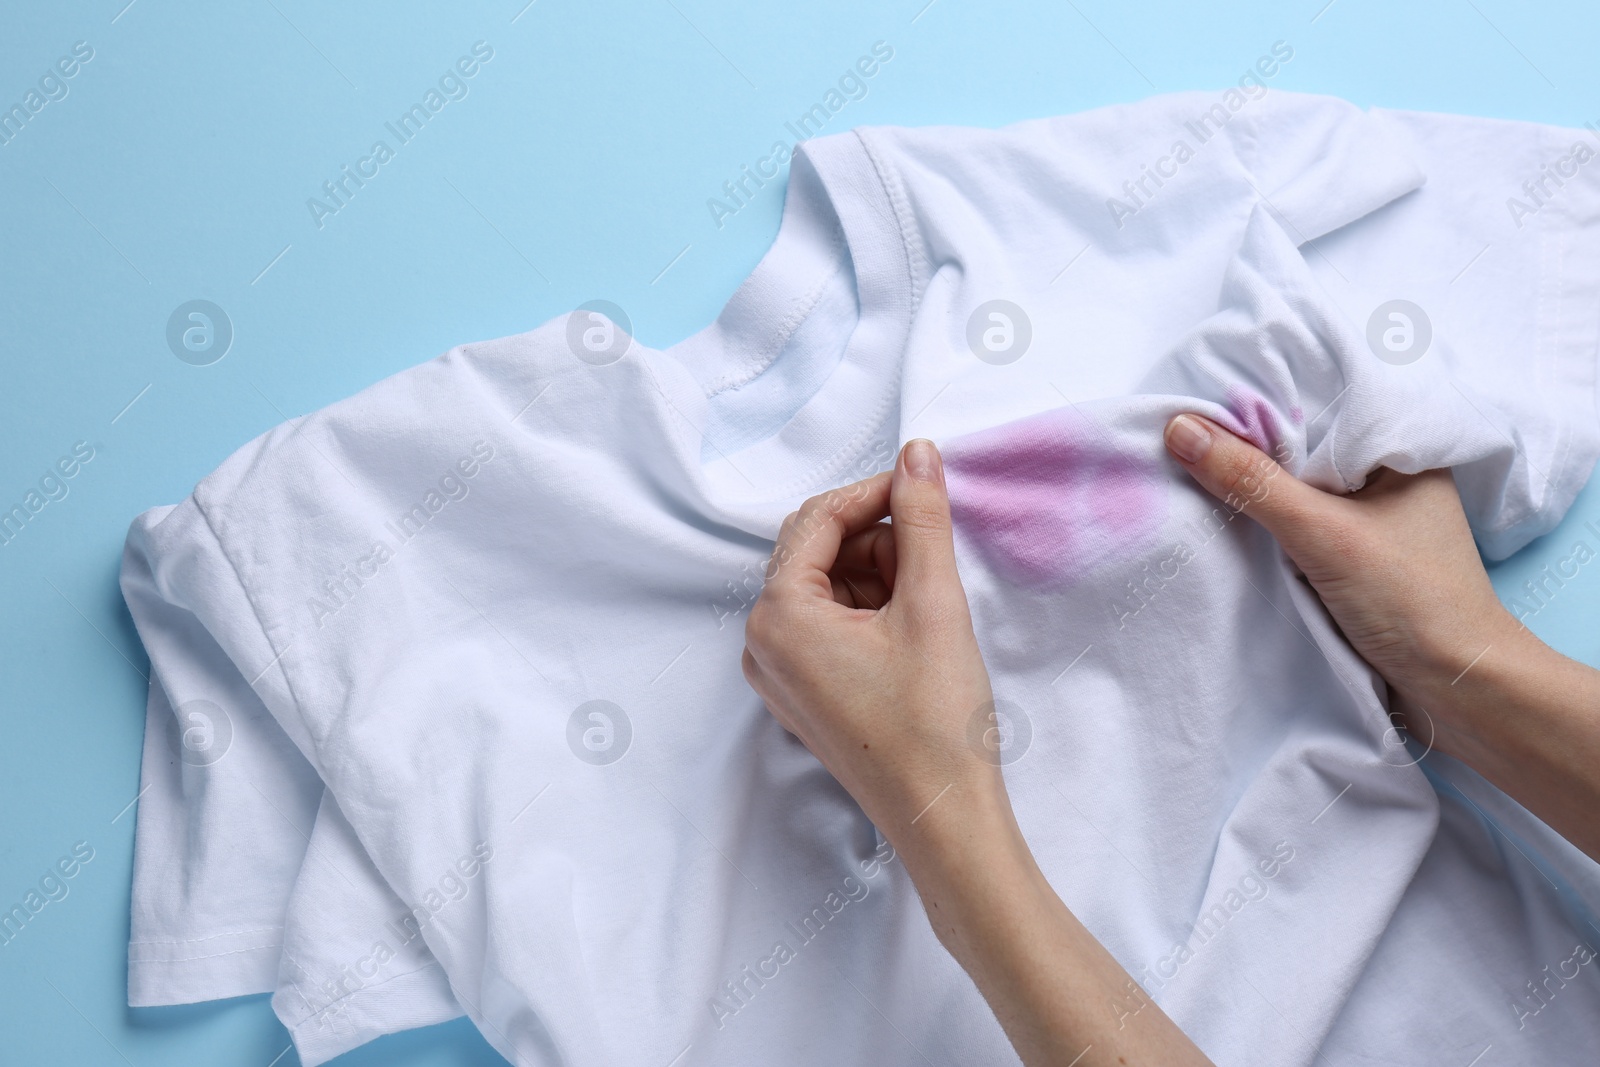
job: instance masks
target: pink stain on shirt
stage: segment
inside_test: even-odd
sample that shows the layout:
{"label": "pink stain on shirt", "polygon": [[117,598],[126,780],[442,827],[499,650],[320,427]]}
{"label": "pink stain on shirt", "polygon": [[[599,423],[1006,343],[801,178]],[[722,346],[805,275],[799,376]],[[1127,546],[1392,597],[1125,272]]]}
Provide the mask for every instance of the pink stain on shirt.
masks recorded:
{"label": "pink stain on shirt", "polygon": [[[1235,424],[1227,427],[1233,432],[1246,438],[1262,451],[1275,455],[1285,439],[1276,412],[1265,398],[1242,386],[1229,385],[1226,396],[1227,406],[1235,418]],[[1300,408],[1296,407],[1291,411],[1291,416],[1298,425]]]}
{"label": "pink stain on shirt", "polygon": [[1139,550],[1165,517],[1165,484],[1155,467],[1119,452],[1108,435],[1072,409],[1059,409],[952,441],[943,451],[954,519],[958,527],[1001,574],[1024,585],[1072,583],[1111,559],[1125,558]]}

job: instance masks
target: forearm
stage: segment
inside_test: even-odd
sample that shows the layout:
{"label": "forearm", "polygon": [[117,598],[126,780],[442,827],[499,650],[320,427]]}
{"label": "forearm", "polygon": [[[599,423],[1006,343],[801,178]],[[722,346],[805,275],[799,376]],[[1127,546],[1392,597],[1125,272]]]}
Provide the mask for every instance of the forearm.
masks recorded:
{"label": "forearm", "polygon": [[[1508,616],[1496,624],[1481,650],[1462,651],[1455,657],[1459,664],[1442,661],[1428,680],[1406,694],[1424,708],[1439,728],[1438,747],[1468,764],[1589,855],[1600,861],[1600,672],[1555,652]],[[1425,725],[1414,724],[1421,740],[1427,741]]]}
{"label": "forearm", "polygon": [[1095,1067],[1099,1065],[1196,1065],[1210,1063],[1070,912],[1044,878],[1017,827],[1003,790],[979,784],[949,797],[921,817],[898,844],[937,936],[977,984],[1024,1062],[1031,1067]]}

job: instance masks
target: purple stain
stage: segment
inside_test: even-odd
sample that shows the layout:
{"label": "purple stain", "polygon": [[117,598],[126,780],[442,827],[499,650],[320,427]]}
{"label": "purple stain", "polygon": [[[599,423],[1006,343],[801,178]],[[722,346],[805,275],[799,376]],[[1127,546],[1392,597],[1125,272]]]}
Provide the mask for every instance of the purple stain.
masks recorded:
{"label": "purple stain", "polygon": [[[1276,413],[1268,401],[1256,393],[1237,385],[1229,385],[1226,396],[1227,406],[1234,419],[1228,429],[1252,442],[1261,451],[1276,455],[1284,439]],[[1298,425],[1301,410],[1297,407],[1291,410],[1291,417]]]}
{"label": "purple stain", "polygon": [[1165,482],[1154,464],[1134,460],[1117,449],[1108,435],[1072,409],[1059,409],[952,441],[943,451],[954,521],[996,570],[1018,583],[1051,585],[1074,582],[1112,559],[1125,558],[1139,550],[1160,525],[1166,510]]}

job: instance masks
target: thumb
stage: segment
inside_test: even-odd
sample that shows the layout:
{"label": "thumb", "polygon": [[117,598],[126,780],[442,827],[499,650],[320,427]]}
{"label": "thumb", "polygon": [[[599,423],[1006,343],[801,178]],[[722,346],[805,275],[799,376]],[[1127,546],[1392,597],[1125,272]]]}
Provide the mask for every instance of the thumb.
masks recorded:
{"label": "thumb", "polygon": [[1204,489],[1236,511],[1242,511],[1265,527],[1295,561],[1315,554],[1321,539],[1319,533],[1331,517],[1329,506],[1336,498],[1298,480],[1256,447],[1208,419],[1192,414],[1179,414],[1168,423],[1164,435],[1167,448]]}
{"label": "thumb", "polygon": [[894,599],[921,602],[947,594],[952,586],[959,589],[953,542],[950,506],[941,457],[933,442],[918,438],[907,443],[901,452],[891,479],[890,506],[896,561]]}

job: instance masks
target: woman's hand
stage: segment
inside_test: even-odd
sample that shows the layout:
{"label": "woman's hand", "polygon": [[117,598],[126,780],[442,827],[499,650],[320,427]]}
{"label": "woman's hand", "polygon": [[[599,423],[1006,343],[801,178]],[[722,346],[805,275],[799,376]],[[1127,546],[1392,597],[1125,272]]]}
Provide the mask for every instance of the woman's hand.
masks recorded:
{"label": "woman's hand", "polygon": [[[782,525],[762,594],[747,619],[744,673],[773,715],[831,771],[896,848],[910,853],[908,834],[934,804],[995,804],[1005,791],[996,764],[968,741],[971,722],[982,716],[993,696],[955,564],[949,508],[940,456],[930,441],[908,443],[894,471],[810,499]],[[878,521],[892,514],[893,526]]]}
{"label": "woman's hand", "polygon": [[1386,679],[1417,740],[1467,763],[1593,857],[1600,860],[1600,673],[1551,650],[1500,605],[1481,563],[1450,472],[1442,469],[1409,476],[1380,469],[1358,493],[1334,496],[1300,482],[1249,443],[1197,415],[1179,415],[1166,428],[1167,447],[1206,490],[1263,524],[1299,567],[1355,650]]}
{"label": "woman's hand", "polygon": [[1261,523],[1275,537],[1308,580],[1357,652],[1395,687],[1417,697],[1458,676],[1486,648],[1522,630],[1497,599],[1480,560],[1450,472],[1442,469],[1408,476],[1380,468],[1359,492],[1344,496],[1327,493],[1299,481],[1254,446],[1198,415],[1180,415],[1167,425],[1167,446],[1204,488]]}
{"label": "woman's hand", "polygon": [[1208,1062],[1060,901],[1038,867],[1015,822],[995,753],[984,746],[993,699],[954,558],[949,506],[940,457],[931,442],[918,440],[903,448],[894,471],[810,500],[783,524],[762,594],[747,620],[744,674],[776,718],[809,748],[847,789],[895,848],[915,884],[935,933],[981,990],[1021,1057],[1029,1066],[1203,1065]]}

